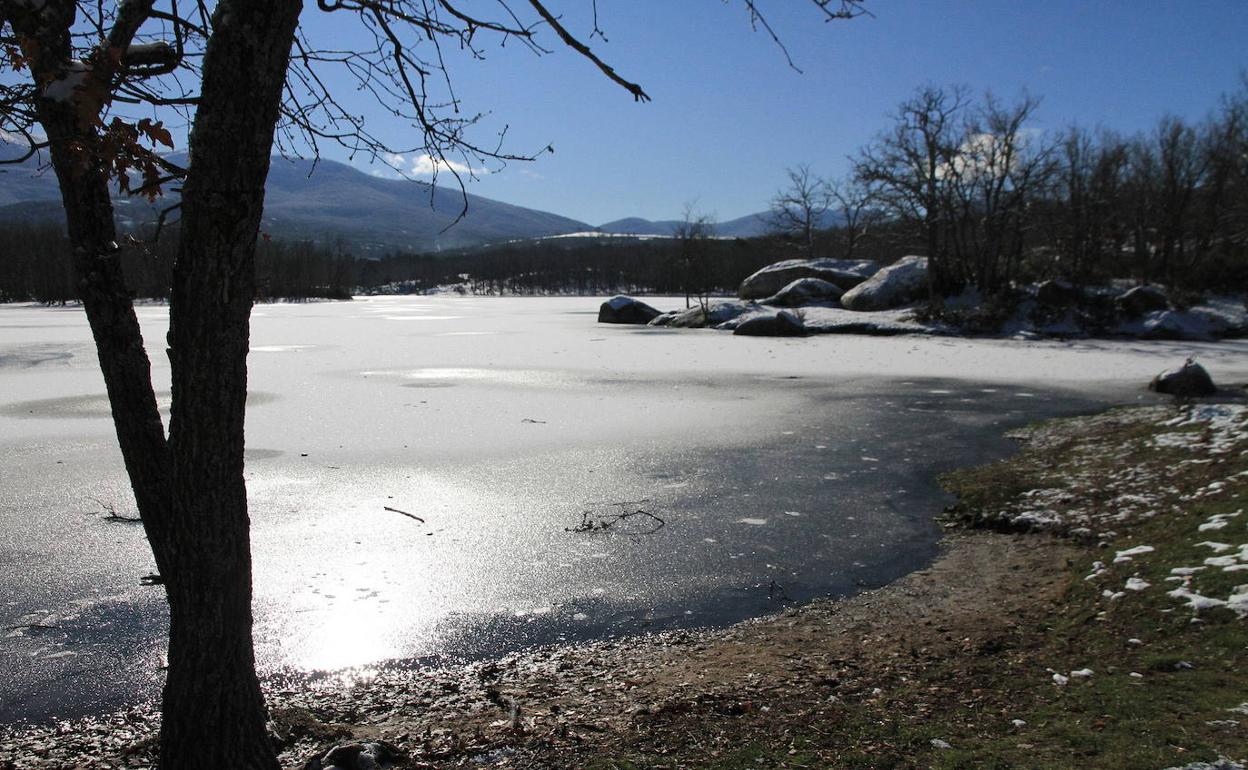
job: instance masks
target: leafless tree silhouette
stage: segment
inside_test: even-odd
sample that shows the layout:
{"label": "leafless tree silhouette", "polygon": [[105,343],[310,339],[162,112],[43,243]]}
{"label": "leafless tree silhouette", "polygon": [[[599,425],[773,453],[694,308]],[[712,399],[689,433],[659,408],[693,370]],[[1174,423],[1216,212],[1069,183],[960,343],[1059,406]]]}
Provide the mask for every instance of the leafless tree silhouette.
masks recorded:
{"label": "leafless tree silhouette", "polygon": [[[170,608],[169,666],[163,699],[160,766],[166,770],[278,767],[265,728],[265,707],[255,671],[252,638],[249,524],[243,473],[243,430],[250,310],[255,294],[255,249],[272,149],[317,153],[326,142],[380,159],[410,150],[425,153],[436,171],[459,176],[463,158],[509,162],[541,153],[506,151],[500,136],[483,143],[472,130],[480,120],[456,95],[448,63],[457,55],[481,56],[485,46],[517,43],[540,55],[556,45],[572,50],[640,102],[649,98],[641,86],[622,77],[539,0],[497,0],[487,17],[460,0],[321,0],[306,9],[302,0],[0,0],[0,50],[6,70],[0,81],[0,128],[48,158],[61,188],[78,289],[95,341],[123,457]],[[171,417],[167,437],[153,392],[149,361],[122,270],[109,183],[129,193],[154,198],[169,186],[180,189],[180,230],[172,276],[168,349],[172,371]],[[367,96],[414,129],[409,146],[396,146],[377,135],[329,84],[331,68],[345,72]],[[330,14],[366,34],[368,44],[341,48],[298,25],[304,11]],[[172,134],[154,111],[181,116],[191,124],[189,159],[179,165],[157,151],[173,146]],[[849,18],[862,11],[855,0],[810,0],[825,18]],[[771,32],[755,0],[744,0],[752,21]]]}

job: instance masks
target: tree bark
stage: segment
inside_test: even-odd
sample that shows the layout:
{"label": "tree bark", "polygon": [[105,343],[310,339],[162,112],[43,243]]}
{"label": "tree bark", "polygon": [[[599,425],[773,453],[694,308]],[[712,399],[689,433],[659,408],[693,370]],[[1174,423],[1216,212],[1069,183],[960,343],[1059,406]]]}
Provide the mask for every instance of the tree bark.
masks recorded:
{"label": "tree bark", "polygon": [[169,569],[169,462],[164,429],[151,381],[150,361],[120,264],[120,249],[115,242],[114,221],[106,174],[93,164],[84,168],[81,151],[71,146],[71,134],[52,127],[63,128],[53,116],[45,116],[43,124],[49,131],[53,164],[61,188],[73,255],[73,264],[78,293],[92,332],[122,456],[159,571],[163,574]]}
{"label": "tree bark", "polygon": [[250,540],[243,462],[249,316],[255,292],[254,257],[270,155],[291,44],[302,3],[298,0],[220,2],[213,16],[213,32],[205,55],[200,103],[190,141],[190,168],[183,192],[181,240],[173,274],[169,336],[173,391],[169,443],[172,469],[173,549],[176,554],[166,578],[170,608],[169,669],[164,694],[160,766],[165,770],[252,768],[275,770],[278,765],[265,730],[266,714],[255,670],[252,640]]}
{"label": "tree bark", "polygon": [[[106,168],[92,152],[98,141],[98,129],[87,119],[78,98],[41,98],[36,98],[36,117],[44,129],[65,212],[77,290],[93,335],[120,448],[139,510],[161,572],[168,566],[169,492],[169,461],[164,430],[151,382],[150,363],[122,269]],[[5,4],[2,9],[24,42],[36,84],[54,78],[71,59],[72,48],[69,30],[73,27],[76,10],[74,2],[50,3],[39,13]]]}

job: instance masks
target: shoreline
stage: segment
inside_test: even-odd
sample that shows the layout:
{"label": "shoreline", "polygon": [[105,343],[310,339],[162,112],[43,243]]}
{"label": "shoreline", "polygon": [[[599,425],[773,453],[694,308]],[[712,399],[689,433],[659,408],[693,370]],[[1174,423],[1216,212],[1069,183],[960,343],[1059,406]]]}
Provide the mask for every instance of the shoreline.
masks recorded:
{"label": "shoreline", "polygon": [[[960,496],[945,520],[950,530],[934,563],[882,587],[842,600],[820,600],[720,630],[682,631],[532,650],[493,660],[433,670],[385,672],[348,690],[326,686],[268,693],[284,766],[297,767],[339,741],[385,740],[410,755],[406,767],[630,768],[635,767],[958,767],[995,761],[999,767],[1174,767],[1248,754],[1248,732],[1237,715],[1247,679],[1244,622],[1235,605],[1235,576],[1188,573],[1171,592],[1168,557],[1191,561],[1204,552],[1196,537],[1237,540],[1240,495],[1248,493],[1248,408],[1240,406],[1124,408],[1088,417],[1064,418],[1022,431],[1028,440],[1017,457],[952,474],[946,481]],[[0,727],[0,768],[81,767],[147,767],[153,725],[147,713],[132,711],[103,719],[23,731]],[[1171,483],[1148,502],[1119,502],[1134,487],[1157,489],[1163,471]],[[1186,596],[1208,598],[1206,608],[1185,608]],[[1176,450],[1194,454],[1170,474]],[[1054,517],[1035,519],[1038,498]],[[1130,463],[1106,450],[1130,450]]]}
{"label": "shoreline", "polygon": [[[886,585],[843,598],[821,598],[726,627],[672,631],[530,649],[489,660],[429,668],[381,670],[371,679],[340,687],[332,675],[303,682],[297,690],[270,680],[265,686],[276,738],[284,737],[283,767],[299,767],[316,752],[339,742],[384,740],[399,745],[419,741],[421,755],[450,767],[501,752],[515,766],[573,768],[611,746],[616,736],[635,733],[640,724],[701,713],[764,717],[773,709],[759,699],[816,682],[838,701],[873,698],[879,670],[922,639],[920,662],[966,648],[971,635],[1002,632],[1008,618],[1027,613],[1030,604],[1056,600],[1064,565],[1075,549],[1056,538],[955,529],[944,538],[935,561]],[[103,715],[36,726],[0,725],[0,768],[58,767],[144,767],[159,713],[152,705],[141,705]],[[1008,584],[1020,569],[1039,581],[1034,590],[1017,592]],[[904,623],[920,635],[884,639],[881,627]],[[988,590],[1001,601],[967,614],[953,610],[974,605]],[[805,717],[822,716],[818,703],[808,703]],[[41,745],[48,750],[24,753],[21,744]],[[856,646],[867,639],[873,640],[865,653]],[[79,739],[84,753],[70,755]],[[829,646],[810,651],[816,641]],[[107,742],[91,743],[106,734]]]}

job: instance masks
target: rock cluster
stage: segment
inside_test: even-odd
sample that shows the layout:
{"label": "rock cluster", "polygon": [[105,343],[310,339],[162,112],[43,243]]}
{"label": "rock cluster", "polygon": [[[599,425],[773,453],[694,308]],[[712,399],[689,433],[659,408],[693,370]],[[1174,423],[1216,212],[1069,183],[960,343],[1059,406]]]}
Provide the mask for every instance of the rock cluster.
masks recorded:
{"label": "rock cluster", "polygon": [[741,284],[737,295],[743,300],[762,299],[773,296],[794,281],[805,278],[815,278],[834,284],[843,291],[858,285],[875,273],[879,269],[875,262],[863,260],[811,259],[807,260],[786,260],[766,266],[748,277]]}
{"label": "rock cluster", "polygon": [[[911,254],[883,267],[872,261],[828,259],[787,260],[768,265],[746,278],[740,285],[739,298],[706,300],[691,308],[663,313],[633,298],[617,296],[602,304],[599,322],[689,328],[713,328],[748,335],[867,334],[1000,335],[1027,339],[1101,337],[1206,341],[1248,335],[1248,309],[1242,296],[1213,296],[1174,303],[1163,286],[1116,283],[1083,287],[1061,279],[1008,287],[992,297],[983,297],[971,286],[958,295],[929,301],[931,284],[929,258]],[[791,318],[778,316],[773,307],[798,311]]]}

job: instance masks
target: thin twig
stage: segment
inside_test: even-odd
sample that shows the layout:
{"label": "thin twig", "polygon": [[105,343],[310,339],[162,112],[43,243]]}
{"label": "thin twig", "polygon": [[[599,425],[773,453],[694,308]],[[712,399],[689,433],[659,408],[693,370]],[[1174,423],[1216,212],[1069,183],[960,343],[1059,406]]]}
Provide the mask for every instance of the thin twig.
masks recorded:
{"label": "thin twig", "polygon": [[425,519],[416,515],[407,512],[399,509],[388,506],[383,506],[384,510],[400,514],[425,524]]}

